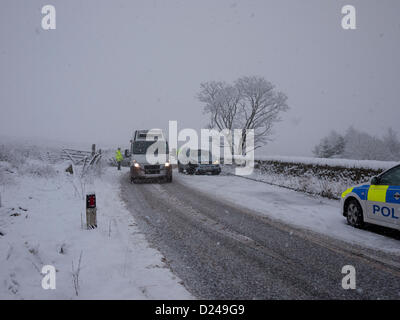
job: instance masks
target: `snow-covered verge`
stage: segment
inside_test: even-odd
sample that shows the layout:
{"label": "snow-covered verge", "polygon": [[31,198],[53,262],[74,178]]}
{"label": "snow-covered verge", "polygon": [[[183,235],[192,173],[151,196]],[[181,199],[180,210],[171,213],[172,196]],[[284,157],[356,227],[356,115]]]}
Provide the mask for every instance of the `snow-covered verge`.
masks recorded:
{"label": "snow-covered verge", "polygon": [[287,189],[233,176],[192,176],[175,173],[174,179],[192,188],[242,207],[246,207],[268,217],[309,230],[362,246],[389,252],[400,256],[400,241],[395,239],[378,234],[370,231],[357,229],[347,225],[346,219],[340,214],[340,205],[339,201],[326,199],[316,196],[311,196]]}
{"label": "snow-covered verge", "polygon": [[[400,163],[385,161],[364,161],[340,159],[328,159],[297,157],[268,156],[270,157],[259,157],[255,162],[255,167],[253,173],[246,178],[265,182],[274,185],[280,186],[307,193],[321,196],[333,199],[339,199],[342,192],[351,186],[367,182],[374,176],[378,175],[383,171],[392,167]],[[234,168],[226,164],[224,171],[228,173],[234,174]]]}
{"label": "snow-covered verge", "polygon": [[[82,180],[65,172],[65,163],[52,166],[41,161],[28,159],[18,164],[2,160],[0,164],[0,190],[1,196],[0,219],[0,299],[189,299],[193,298],[166,265],[162,256],[157,250],[150,248],[142,233],[140,233],[133,218],[124,206],[119,196],[119,178],[122,173],[113,168],[104,169],[103,174]],[[98,228],[93,230],[85,230],[85,204],[83,197],[85,191],[96,191]],[[53,265],[56,269],[56,290],[44,290],[41,284],[44,276],[41,272],[44,265]]]}

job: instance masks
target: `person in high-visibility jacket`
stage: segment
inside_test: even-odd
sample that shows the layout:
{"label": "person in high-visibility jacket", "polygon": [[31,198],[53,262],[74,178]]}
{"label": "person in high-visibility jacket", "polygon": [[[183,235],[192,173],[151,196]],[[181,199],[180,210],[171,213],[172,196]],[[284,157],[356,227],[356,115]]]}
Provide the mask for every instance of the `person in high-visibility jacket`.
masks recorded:
{"label": "person in high-visibility jacket", "polygon": [[116,154],[115,156],[118,166],[118,170],[121,170],[121,162],[123,161],[123,157],[121,151],[121,150],[119,147],[117,151],[116,150]]}

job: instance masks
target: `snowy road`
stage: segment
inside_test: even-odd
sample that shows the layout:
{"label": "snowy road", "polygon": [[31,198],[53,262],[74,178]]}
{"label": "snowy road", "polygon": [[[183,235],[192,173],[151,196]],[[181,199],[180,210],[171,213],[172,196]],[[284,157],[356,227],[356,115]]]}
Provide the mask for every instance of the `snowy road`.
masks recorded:
{"label": "snowy road", "polygon": [[[357,246],[298,227],[293,227],[227,201],[221,200],[193,188],[183,180],[195,177],[183,177],[175,174],[176,180],[171,184],[146,183],[134,185],[130,184],[128,175],[122,176],[122,197],[142,230],[150,242],[162,252],[171,268],[184,282],[189,291],[198,298],[219,299],[357,299],[400,299],[400,264],[398,256]],[[341,272],[343,265],[354,265],[357,273],[357,290],[344,290],[340,284],[344,275]],[[213,179],[216,177],[202,177],[202,179]]]}

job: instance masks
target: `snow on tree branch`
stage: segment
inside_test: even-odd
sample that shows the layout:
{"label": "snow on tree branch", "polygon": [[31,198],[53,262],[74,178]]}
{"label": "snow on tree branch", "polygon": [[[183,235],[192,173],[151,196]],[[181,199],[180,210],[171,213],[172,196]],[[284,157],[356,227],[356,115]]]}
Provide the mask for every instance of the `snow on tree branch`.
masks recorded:
{"label": "snow on tree branch", "polygon": [[242,136],[240,140],[240,146],[243,151],[246,144],[246,130],[254,129],[255,148],[265,145],[271,138],[273,125],[277,122],[281,121],[280,114],[288,110],[287,100],[287,96],[283,93],[276,90],[274,85],[262,77],[254,76],[247,76],[237,79],[232,85],[224,82],[209,81],[201,84],[201,89],[197,99],[204,104],[204,112],[210,116],[209,128],[217,129],[221,130],[226,129],[230,130],[237,129],[242,129]]}

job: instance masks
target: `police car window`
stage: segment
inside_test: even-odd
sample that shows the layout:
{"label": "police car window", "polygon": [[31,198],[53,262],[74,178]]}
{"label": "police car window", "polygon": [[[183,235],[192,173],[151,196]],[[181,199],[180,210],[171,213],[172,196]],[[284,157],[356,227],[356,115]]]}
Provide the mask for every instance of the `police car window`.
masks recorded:
{"label": "police car window", "polygon": [[382,185],[393,185],[400,186],[400,166],[392,169],[381,176],[380,183]]}

